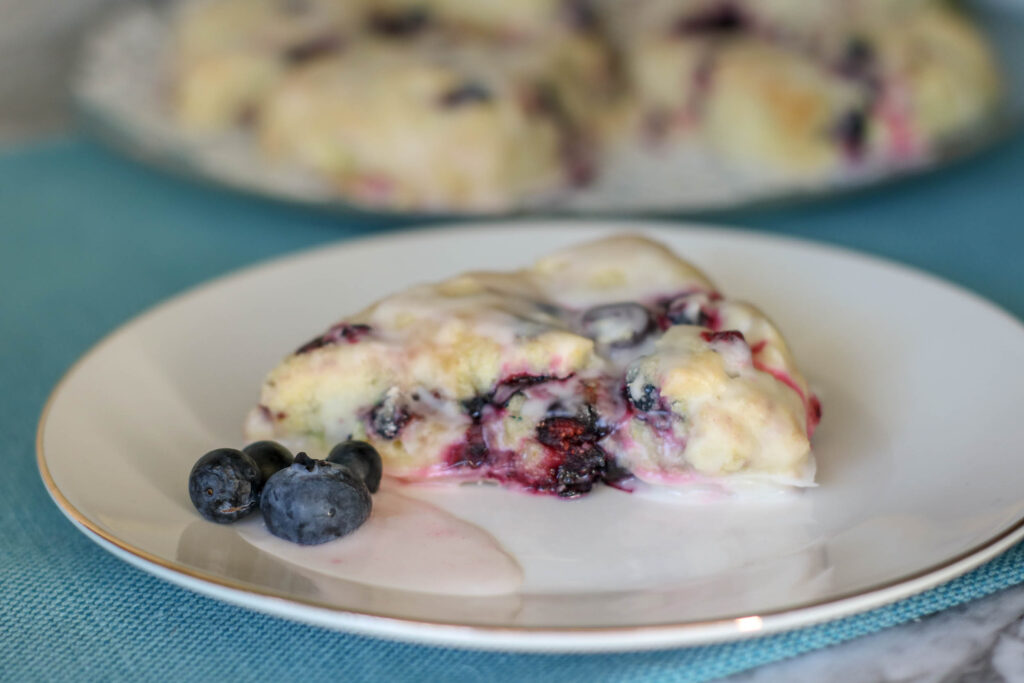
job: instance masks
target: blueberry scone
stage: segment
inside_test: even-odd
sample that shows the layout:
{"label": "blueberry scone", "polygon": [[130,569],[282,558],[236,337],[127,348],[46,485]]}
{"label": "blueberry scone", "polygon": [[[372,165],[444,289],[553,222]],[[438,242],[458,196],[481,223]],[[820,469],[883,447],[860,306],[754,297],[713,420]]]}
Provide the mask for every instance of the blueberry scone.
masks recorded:
{"label": "blueberry scone", "polygon": [[803,177],[821,177],[866,163],[890,165],[908,163],[927,158],[944,143],[982,123],[997,104],[1000,83],[992,57],[980,34],[962,17],[942,4],[930,4],[892,24],[879,24],[847,35],[841,43],[828,45],[831,51],[809,55],[757,40],[724,48],[716,59],[703,112],[704,131],[710,145],[731,158]]}
{"label": "blueberry scone", "polygon": [[170,68],[175,86],[172,93],[173,105],[178,121],[187,128],[201,130],[223,130],[253,116],[265,93],[292,67],[338,49],[360,24],[353,4],[347,0],[192,0],[179,5],[174,16],[174,49]]}
{"label": "blueberry scone", "polygon": [[[855,60],[860,66],[859,77],[875,89],[872,112],[877,123],[870,144],[883,146],[894,154],[927,154],[939,143],[970,130],[987,120],[997,107],[1001,94],[1001,82],[994,55],[981,33],[962,16],[941,4],[929,4],[900,25],[889,24],[877,26],[863,35],[864,55]],[[856,50],[857,43],[847,46]]]}
{"label": "blueberry scone", "polygon": [[924,162],[983,127],[999,109],[1001,86],[993,54],[979,30],[943,0],[619,0],[183,0],[175,6],[170,66],[171,98],[177,121],[189,131],[241,131],[272,166],[319,178],[318,191],[332,191],[357,204],[408,210],[493,212],[555,203],[609,171],[608,178],[631,173],[628,159],[640,156],[652,166],[637,165],[638,186],[657,173],[659,153],[675,152],[738,184],[819,186]]}
{"label": "blueberry scone", "polygon": [[497,210],[532,196],[587,182],[592,170],[593,137],[584,112],[586,96],[579,88],[590,81],[585,69],[575,68],[586,61],[588,44],[561,41],[499,45],[427,37],[400,45],[366,41],[348,46],[339,56],[314,62],[289,74],[268,94],[256,125],[262,148],[270,158],[299,163],[330,179],[345,195],[364,204],[406,208]]}
{"label": "blueberry scone", "polygon": [[600,38],[588,0],[535,0],[523,3],[467,3],[433,0],[186,0],[176,11],[172,70],[176,119],[189,130],[250,129],[268,161],[317,172],[343,195],[359,203],[396,208],[497,210],[590,181],[596,167],[598,125],[615,89],[611,52]]}
{"label": "blueberry scone", "polygon": [[669,486],[705,485],[727,491],[810,485],[815,470],[809,442],[821,412],[779,331],[755,306],[723,297],[703,274],[656,242],[637,236],[616,236],[554,253],[522,271],[473,272],[392,295],[341,321],[293,352],[265,379],[259,404],[247,421],[247,438],[271,438],[318,453],[347,438],[366,439],[380,451],[388,474],[406,480],[491,480],[526,490],[568,497],[584,494],[601,481],[627,489],[640,482]]}
{"label": "blueberry scone", "polygon": [[[745,148],[748,137],[764,135],[766,130],[782,132],[774,142],[787,148],[795,138],[785,128],[799,133],[819,129],[822,123],[813,119],[831,117],[834,109],[845,110],[850,102],[863,98],[856,83],[847,83],[820,57],[815,43],[823,34],[814,27],[847,26],[838,14],[852,3],[801,3],[802,12],[793,11],[788,2],[737,2],[722,0],[630,0],[620,6],[617,38],[622,50],[639,121],[644,132],[656,142],[682,138],[716,140],[716,125],[726,129],[738,123],[736,148]],[[806,136],[817,140],[817,133]],[[755,120],[750,125],[743,117]]]}
{"label": "blueberry scone", "polygon": [[[669,3],[647,0],[653,10],[639,11],[624,37],[626,59],[643,132],[663,142],[675,139],[695,139],[723,158],[761,172],[798,179],[822,179],[870,165],[902,164],[927,158],[942,144],[984,122],[998,103],[1000,85],[993,56],[981,35],[966,19],[943,3],[901,0],[798,4],[787,2],[747,3],[706,0],[699,2]],[[800,22],[789,15],[804,14]]]}

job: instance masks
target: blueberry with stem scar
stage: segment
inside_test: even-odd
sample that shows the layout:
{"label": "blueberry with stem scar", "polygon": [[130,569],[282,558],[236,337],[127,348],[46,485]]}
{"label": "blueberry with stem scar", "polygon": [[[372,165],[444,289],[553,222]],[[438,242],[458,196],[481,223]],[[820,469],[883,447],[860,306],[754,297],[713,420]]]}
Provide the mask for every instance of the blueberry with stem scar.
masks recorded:
{"label": "blueberry with stem scar", "polygon": [[351,440],[335,445],[326,460],[349,469],[360,479],[364,482],[370,493],[374,493],[378,491],[382,475],[382,461],[380,455],[374,447],[365,441]]}
{"label": "blueberry with stem scar", "polygon": [[328,461],[311,459],[304,453],[298,453],[292,465],[274,474],[267,483],[259,505],[267,528],[275,536],[304,545],[318,545],[346,535],[358,528],[371,515],[372,501],[367,484],[351,469]]}
{"label": "blueberry with stem scar", "polygon": [[247,515],[258,507],[262,490],[266,482],[274,473],[290,464],[292,460],[291,453],[281,445],[271,441],[261,441],[250,445],[241,451],[230,448],[221,448],[208,452],[197,461],[190,472],[188,485],[190,498],[193,504],[204,518],[219,523],[231,523]]}

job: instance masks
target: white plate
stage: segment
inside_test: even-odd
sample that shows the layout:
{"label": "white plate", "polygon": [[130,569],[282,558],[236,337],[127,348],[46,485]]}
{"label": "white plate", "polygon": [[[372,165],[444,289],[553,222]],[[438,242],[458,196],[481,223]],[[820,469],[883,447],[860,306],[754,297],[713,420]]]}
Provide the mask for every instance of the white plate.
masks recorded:
{"label": "white plate", "polygon": [[[622,221],[508,223],[415,231],[318,249],[247,270],[186,293],[125,325],[87,354],[58,385],[40,421],[38,463],[48,489],[64,513],[103,547],[154,575],[214,597],[277,615],[346,630],[436,644],[538,651],[626,650],[710,642],[778,631],[862,611],[937,585],[984,562],[1024,537],[1024,470],[1018,466],[1024,439],[1024,329],[1018,321],[977,297],[929,276],[858,254],[793,240],[742,232]],[[655,501],[606,489],[577,502],[530,496],[490,487],[413,489],[413,497],[438,505],[420,520],[449,520],[451,534],[400,536],[414,528],[374,522],[331,547],[349,548],[360,533],[369,561],[318,555],[262,537],[258,518],[232,527],[202,522],[189,503],[185,481],[195,458],[215,446],[240,445],[242,423],[265,373],[283,354],[345,314],[394,289],[467,269],[516,267],[553,248],[616,231],[637,229],[664,241],[705,269],[727,294],[754,300],[776,318],[824,405],[824,422],[815,437],[820,486],[788,500],[699,506]],[[390,482],[374,516],[384,520],[399,499]],[[405,541],[406,557],[382,568],[373,564]]]}

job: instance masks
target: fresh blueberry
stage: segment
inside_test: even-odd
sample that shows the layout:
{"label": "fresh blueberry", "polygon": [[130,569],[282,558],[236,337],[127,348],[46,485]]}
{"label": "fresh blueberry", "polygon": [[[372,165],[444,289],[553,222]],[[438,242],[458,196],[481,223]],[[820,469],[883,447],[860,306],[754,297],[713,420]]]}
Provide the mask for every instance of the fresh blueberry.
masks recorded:
{"label": "fresh blueberry", "polygon": [[372,511],[372,500],[367,486],[349,469],[325,460],[313,460],[304,453],[298,453],[292,465],[272,476],[265,486],[261,500],[260,507],[267,529],[275,536],[304,545],[317,545],[349,534],[366,521]]}
{"label": "fresh blueberry", "polygon": [[654,328],[653,319],[647,308],[637,303],[626,302],[598,306],[585,311],[581,321],[581,330],[584,335],[594,340],[597,344],[613,349],[629,348],[642,342]]}
{"label": "fresh blueberry", "polygon": [[382,460],[377,450],[371,445],[365,441],[349,440],[335,446],[327,457],[327,461],[347,468],[364,482],[370,493],[374,493],[378,491],[382,475]]}
{"label": "fresh blueberry", "polygon": [[239,450],[230,448],[220,448],[207,453],[196,462],[190,473],[188,483],[189,495],[194,506],[205,519],[219,523],[232,523],[254,511],[259,504],[261,492],[265,481],[259,466],[251,456]]}
{"label": "fresh blueberry", "polygon": [[265,440],[251,443],[241,450],[253,459],[260,470],[265,483],[274,473],[290,465],[293,460],[293,456],[289,450],[282,445],[274,441]]}

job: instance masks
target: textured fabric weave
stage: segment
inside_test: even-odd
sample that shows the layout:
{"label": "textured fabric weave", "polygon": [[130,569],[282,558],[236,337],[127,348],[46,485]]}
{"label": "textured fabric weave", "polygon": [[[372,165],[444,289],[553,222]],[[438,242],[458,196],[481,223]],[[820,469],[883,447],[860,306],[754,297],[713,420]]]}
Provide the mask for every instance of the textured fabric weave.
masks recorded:
{"label": "textured fabric weave", "polygon": [[[75,530],[48,499],[34,464],[34,430],[46,395],[68,366],[111,328],[173,293],[228,270],[296,249],[399,226],[401,221],[334,216],[226,193],[162,175],[113,156],[87,142],[70,139],[8,151],[0,157],[0,609],[0,681],[69,680],[313,680],[586,681],[619,680],[692,681],[706,680],[836,643],[950,607],[1024,581],[1024,546],[1019,546],[968,575],[902,602],[843,620],[775,636],[731,644],[623,655],[525,655],[473,652],[408,645],[332,632],[235,608],[166,584],[115,559]],[[917,180],[821,204],[719,217],[721,221],[848,246],[910,263],[967,286],[1020,316],[1024,313],[1024,272],[1018,266],[1024,243],[1020,182],[1024,175],[1024,135],[990,154]]]}

